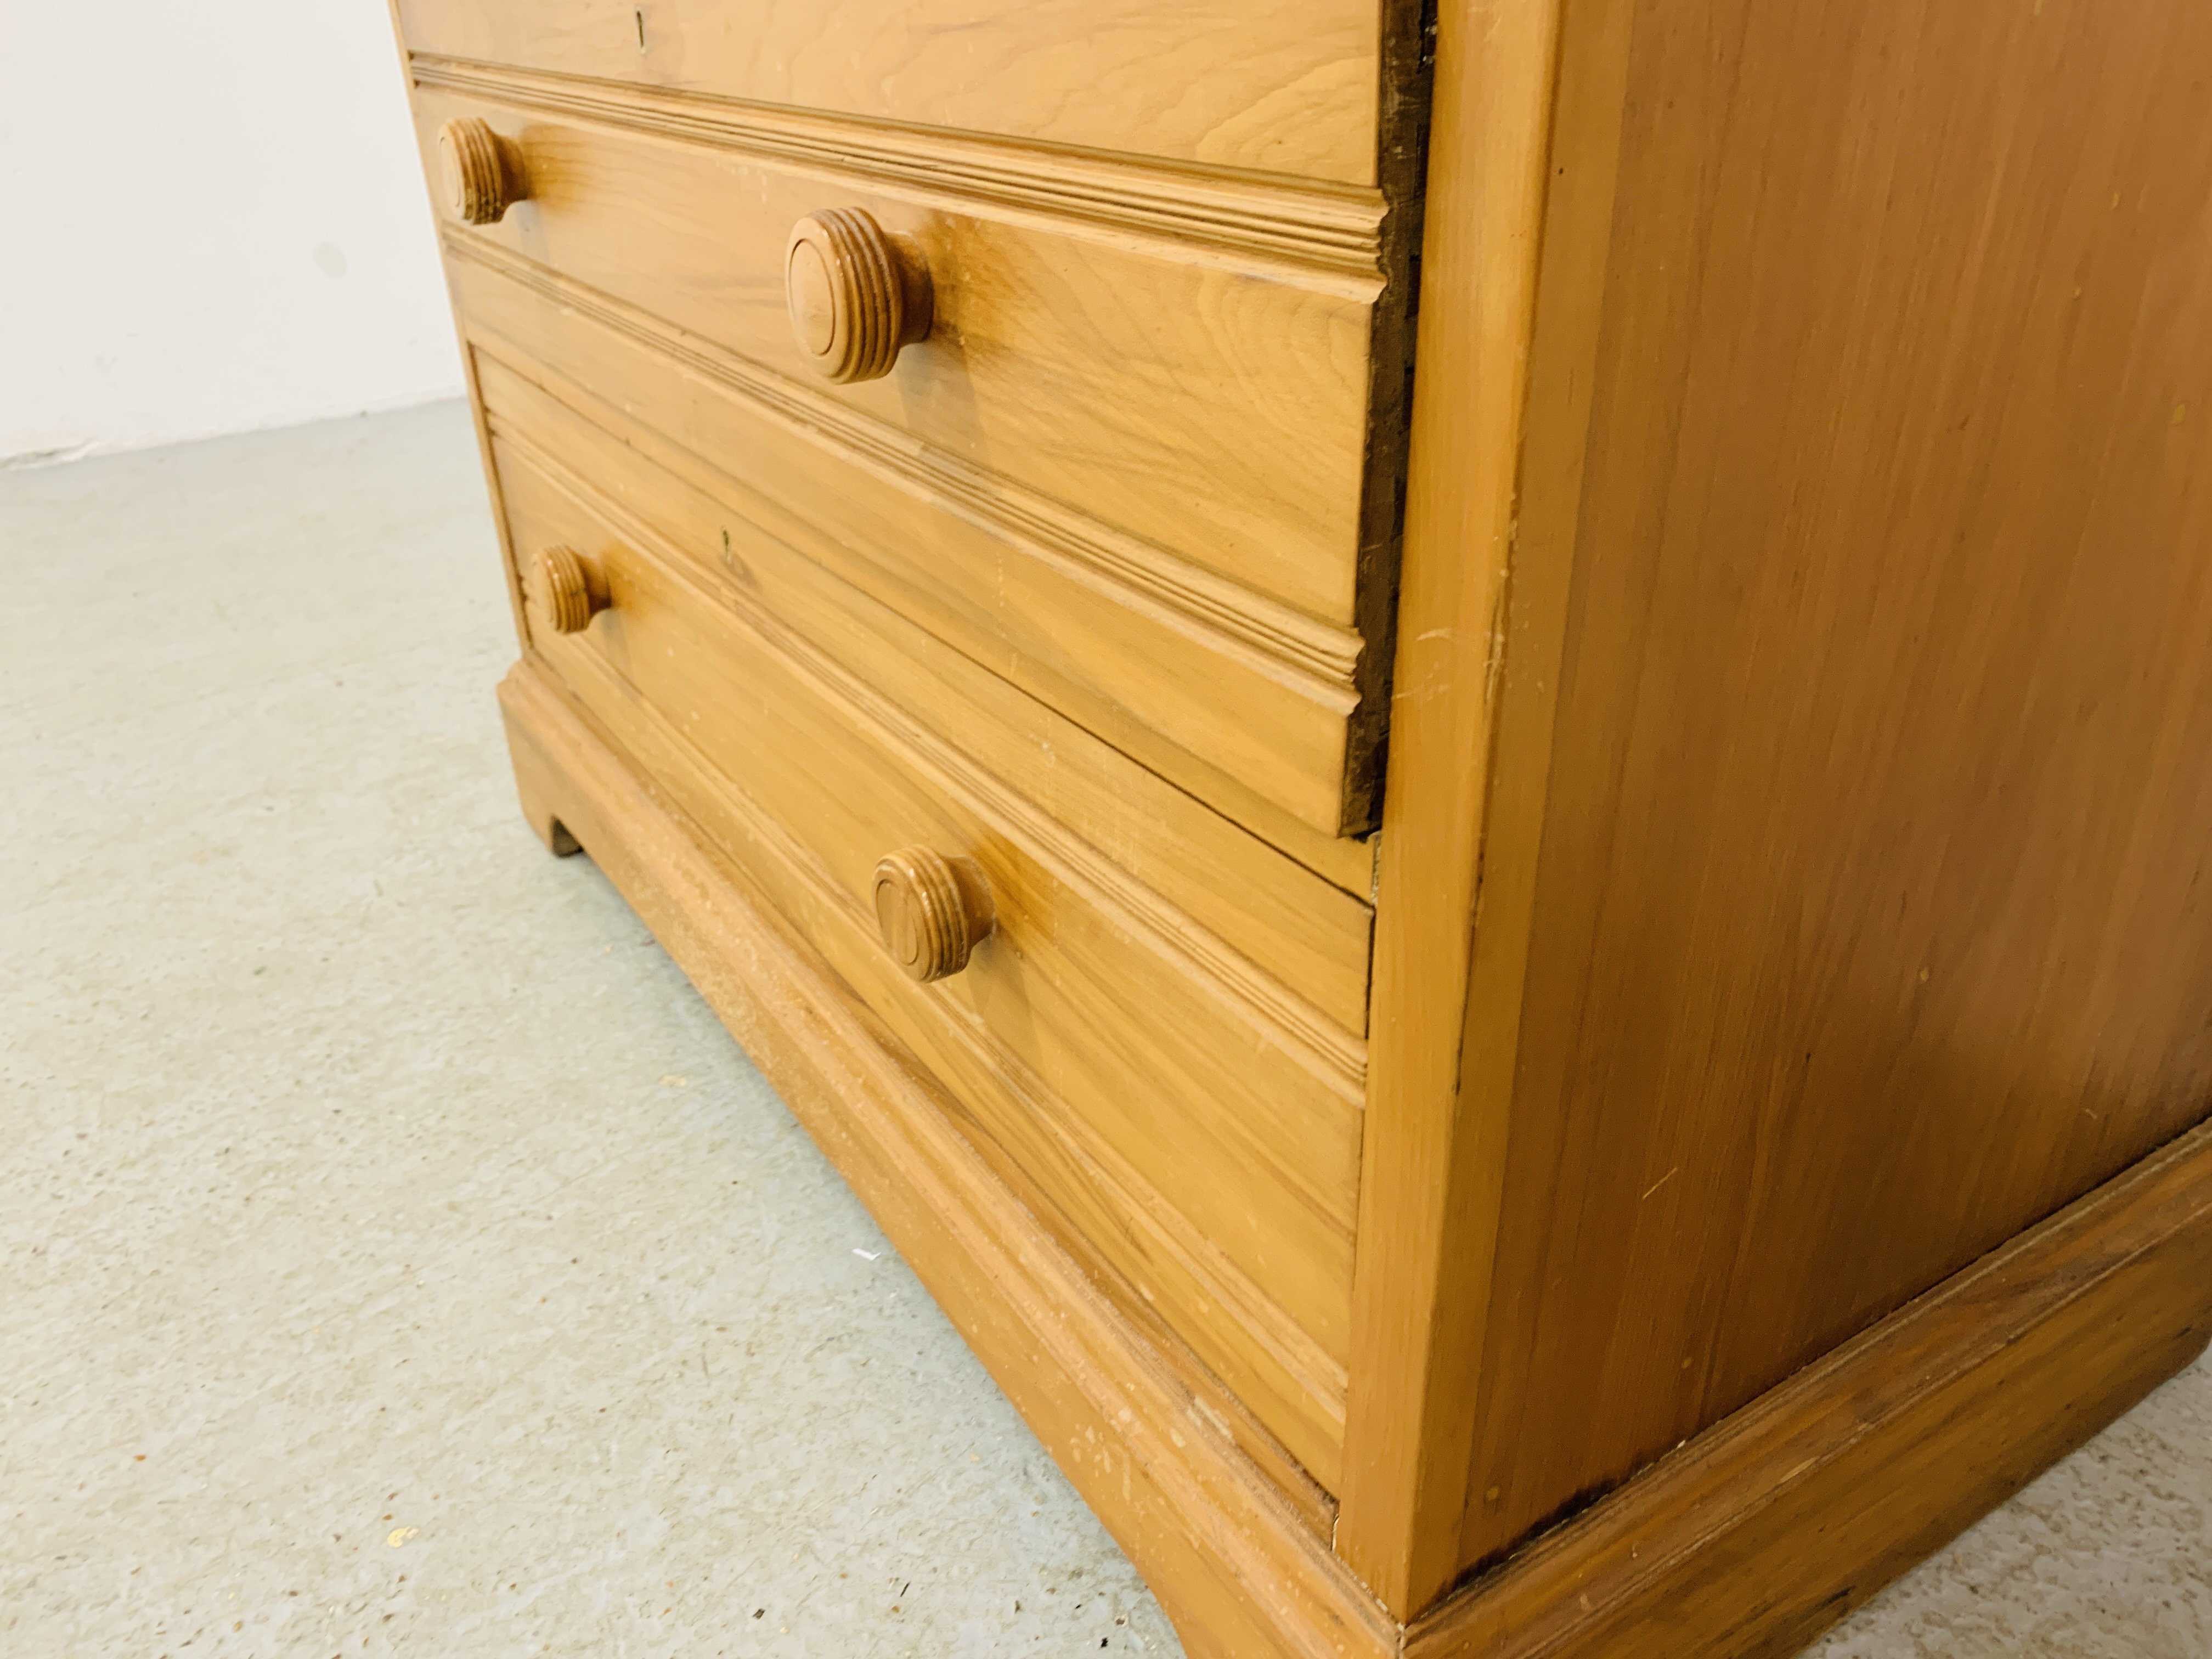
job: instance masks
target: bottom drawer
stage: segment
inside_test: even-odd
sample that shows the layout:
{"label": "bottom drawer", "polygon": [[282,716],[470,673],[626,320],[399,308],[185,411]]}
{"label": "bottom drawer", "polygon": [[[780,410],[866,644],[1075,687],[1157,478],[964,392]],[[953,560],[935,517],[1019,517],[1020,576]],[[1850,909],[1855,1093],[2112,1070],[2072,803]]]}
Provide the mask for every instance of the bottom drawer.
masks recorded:
{"label": "bottom drawer", "polygon": [[[765,606],[746,571],[769,550],[759,528],[720,511],[719,546],[678,546],[631,510],[691,489],[615,444],[586,468],[555,459],[559,445],[494,403],[486,410],[507,531],[526,590],[532,647],[678,805],[756,878],[763,891],[964,1104],[976,1129],[1142,1297],[1324,1486],[1334,1487],[1340,1462],[1364,1049],[1358,1040],[971,755],[1019,692],[826,575],[817,626],[874,672],[865,678]],[[912,847],[970,864],[988,890],[997,924],[959,973],[931,984],[908,978],[880,938],[874,888],[885,854]],[[1111,773],[1126,809],[1117,836],[1151,820],[1170,854],[1219,861],[1277,857],[1138,768],[1097,745],[1079,763]],[[606,607],[576,632],[556,632],[541,550],[559,546],[576,554]],[[1303,884],[1316,907],[1355,902],[1286,860],[1266,879]]]}

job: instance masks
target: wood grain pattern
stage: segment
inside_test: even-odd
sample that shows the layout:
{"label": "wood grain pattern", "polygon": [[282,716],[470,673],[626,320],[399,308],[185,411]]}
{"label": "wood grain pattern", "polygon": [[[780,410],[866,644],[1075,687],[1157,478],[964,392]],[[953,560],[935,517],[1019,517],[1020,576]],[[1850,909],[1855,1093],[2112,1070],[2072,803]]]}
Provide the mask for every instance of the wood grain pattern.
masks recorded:
{"label": "wood grain pattern", "polygon": [[[605,568],[614,604],[590,635],[538,641],[565,679],[696,818],[713,823],[732,779],[794,845],[777,855],[805,872],[790,915],[964,1098],[1017,1097],[996,1120],[1074,1118],[1093,1166],[1118,1160],[1131,1175],[1104,1188],[1159,1194],[1107,1212],[1108,1254],[1144,1208],[1164,1247],[1180,1252],[1179,1279],[1210,1286],[1200,1316],[1170,1303],[1162,1314],[1201,1353],[1254,1346],[1285,1386],[1256,1386],[1245,1401],[1310,1469],[1333,1474],[1340,1423],[1358,1081],[1356,1050],[1316,1048],[1270,1012],[1293,1008],[1280,990],[1214,946],[1212,959],[1237,975],[1218,980],[1190,951],[1203,937],[957,757],[791,639],[778,646],[727,607],[737,594],[672,577],[668,555],[507,436],[494,402],[495,450],[514,535],[526,544],[559,532]],[[961,974],[921,994],[878,942],[871,890],[880,848],[915,837],[978,864],[997,902],[999,928]],[[1050,1146],[1030,1174],[1079,1209],[1101,1194],[1055,1183],[1067,1155]],[[683,733],[678,750],[641,729],[641,721]],[[732,848],[762,839],[747,827]]]}
{"label": "wood grain pattern", "polygon": [[718,855],[527,660],[500,690],[521,795],[537,818],[579,837],[769,1078],[1001,1385],[1073,1484],[1121,1539],[1162,1599],[1194,1659],[1278,1654],[1285,1659],[1387,1659],[1397,1634],[1299,1517],[956,1131],[957,1104],[814,951],[781,923],[736,866]]}
{"label": "wood grain pattern", "polygon": [[[1086,564],[1279,661],[1260,666],[1316,681],[1304,695],[1322,727],[1246,740],[1302,745],[1297,771],[1237,775],[1262,794],[1324,833],[1364,832],[1373,822],[1398,511],[1396,485],[1404,391],[1402,297],[1373,279],[1357,290],[1190,264],[871,192],[846,199],[915,249],[933,275],[935,325],[887,377],[822,393],[789,378],[807,374],[786,308],[781,258],[789,224],[820,204],[821,181],[702,145],[670,143],[606,127],[523,121],[490,111],[527,159],[534,197],[499,224],[457,231],[448,258],[503,257],[561,284],[564,303],[618,315],[663,356],[720,351],[760,397],[864,442],[890,468],[937,482],[957,473],[999,514],[1028,493]],[[424,133],[441,118],[478,108],[426,90],[416,100]]]}
{"label": "wood grain pattern", "polygon": [[1468,1072],[1512,1097],[1460,1553],[1466,1565],[1492,1557],[2204,1116],[2212,1102],[2212,921],[2205,878],[2212,833],[2212,130],[2200,117],[2212,15],[2190,9],[1707,3],[1661,12],[1624,3],[1579,9],[1560,70],[1553,179],[1583,179],[1547,228],[1497,761],[1512,795],[1484,851],[1504,906],[1530,906],[1524,994],[1470,1009]]}
{"label": "wood grain pattern", "polygon": [[1293,27],[1265,0],[1206,0],[1166,7],[1153,0],[1048,0],[1012,7],[986,0],[787,0],[734,8],[720,0],[564,0],[522,7],[495,0],[399,0],[404,35],[418,52],[1088,148],[1139,152],[1189,162],[1366,184],[1375,182],[1387,28],[1393,11],[1369,0],[1325,0],[1300,9]]}
{"label": "wood grain pattern", "polygon": [[1770,1392],[1416,1625],[1407,1634],[1405,1659],[1776,1659],[1795,1652],[2189,1364],[2212,1337],[2212,1130],[2196,1130]]}
{"label": "wood grain pattern", "polygon": [[1340,751],[1350,695],[1320,677],[1289,673],[1231,633],[1176,611],[1083,562],[1044,503],[996,494],[999,513],[981,510],[993,487],[975,475],[916,474],[860,447],[867,432],[841,429],[826,448],[805,406],[768,405],[727,359],[701,353],[677,361],[569,295],[530,294],[469,260],[448,264],[477,352],[521,367],[620,440],[744,515],[774,526],[777,538],[834,572],[1364,900],[1371,892],[1372,852],[1304,822],[1262,795],[1293,790]]}

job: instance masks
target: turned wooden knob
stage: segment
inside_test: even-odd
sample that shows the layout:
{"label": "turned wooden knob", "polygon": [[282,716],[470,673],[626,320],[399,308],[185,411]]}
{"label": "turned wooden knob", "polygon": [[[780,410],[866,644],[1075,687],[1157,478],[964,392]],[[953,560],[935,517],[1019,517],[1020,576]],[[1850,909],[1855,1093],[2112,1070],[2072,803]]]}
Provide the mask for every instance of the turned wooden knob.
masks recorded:
{"label": "turned wooden knob", "polygon": [[880,860],[874,875],[874,901],[882,936],[887,948],[909,977],[923,981],[935,981],[959,972],[968,964],[972,950],[994,930],[996,909],[981,869],[969,859],[947,859],[924,847],[912,847],[890,854]]}
{"label": "turned wooden knob", "polygon": [[556,633],[572,634],[585,630],[596,613],[609,607],[610,600],[602,574],[596,566],[564,544],[543,548],[537,556],[539,596],[546,623]]}
{"label": "turned wooden knob", "polygon": [[471,117],[449,120],[440,129],[439,143],[447,208],[458,219],[472,225],[498,222],[514,203],[526,199],[530,192],[520,149],[509,140],[500,137],[483,118]]}
{"label": "turned wooden knob", "polygon": [[831,380],[841,383],[876,379],[889,374],[902,347],[925,339],[932,325],[934,296],[927,265],[919,249],[904,239],[888,234],[866,212],[857,209],[831,209],[808,215],[795,224],[787,247],[785,277],[787,307],[796,342],[812,366]]}

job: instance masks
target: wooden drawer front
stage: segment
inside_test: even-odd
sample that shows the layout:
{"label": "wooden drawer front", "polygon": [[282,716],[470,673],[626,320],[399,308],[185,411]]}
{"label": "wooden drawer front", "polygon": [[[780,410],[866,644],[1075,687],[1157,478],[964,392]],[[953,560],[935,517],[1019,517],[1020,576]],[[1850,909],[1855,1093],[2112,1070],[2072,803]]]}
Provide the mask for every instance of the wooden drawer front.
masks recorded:
{"label": "wooden drawer front", "polygon": [[[1125,663],[1102,689],[1210,766],[1298,821],[1332,835],[1370,825],[1382,705],[1380,637],[1386,626],[1398,463],[1396,334],[1376,347],[1382,286],[1370,247],[1365,274],[1256,256],[1197,258],[1170,236],[1139,236],[986,205],[957,195],[765,161],[717,141],[680,139],[631,121],[568,119],[427,87],[416,98],[420,134],[434,167],[439,127],[451,118],[480,118],[514,146],[533,193],[493,225],[448,225],[446,240],[457,289],[495,273],[692,373],[805,441],[796,461],[808,488],[834,496],[854,465],[1006,548],[1015,581],[1055,591],[1048,603],[1091,613],[1087,632],[1174,636],[1147,664]],[[826,208],[860,209],[924,253],[934,282],[934,330],[882,379],[836,386],[814,374],[794,343],[783,291],[783,251],[794,222]],[[1196,666],[1220,682],[1201,696],[1216,717],[1170,731],[1176,694],[1147,683]],[[871,545],[930,580],[925,560]]]}
{"label": "wooden drawer front", "polygon": [[[1342,1006],[1352,966],[1364,975],[1365,908],[1079,732],[731,513],[617,444],[578,459],[584,430],[496,365],[478,365],[510,542],[531,588],[537,549],[564,544],[602,570],[611,605],[580,634],[552,633],[538,593],[530,611],[532,645],[674,802],[726,848],[974,1114],[975,1125],[1145,1297],[1319,1480],[1334,1480],[1340,1431],[1364,1045],[1279,975],[1273,940],[1304,980]],[[878,858],[915,843],[978,862],[996,898],[1000,926],[957,976],[930,986],[907,980],[878,939],[870,893]],[[796,611],[874,673],[858,672],[782,620]],[[1050,805],[1073,806],[1121,859],[1049,815]],[[1254,908],[1240,916],[1197,889],[1237,890]],[[1135,876],[1132,864],[1162,878],[1191,908]]]}
{"label": "wooden drawer front", "polygon": [[1382,0],[1320,0],[1289,10],[1270,0],[1195,0],[1172,7],[1146,0],[398,0],[403,33],[414,52],[868,118],[1358,184],[1375,181],[1385,52],[1407,58],[1417,9]]}

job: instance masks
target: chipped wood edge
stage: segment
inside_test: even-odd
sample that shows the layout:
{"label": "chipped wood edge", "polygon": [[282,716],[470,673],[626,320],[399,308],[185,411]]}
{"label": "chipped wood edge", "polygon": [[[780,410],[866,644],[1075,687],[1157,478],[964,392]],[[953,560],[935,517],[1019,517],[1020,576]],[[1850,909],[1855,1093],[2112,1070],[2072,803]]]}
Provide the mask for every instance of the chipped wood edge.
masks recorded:
{"label": "chipped wood edge", "polygon": [[1352,626],[1364,643],[1352,680],[1359,700],[1348,716],[1339,835],[1358,837],[1376,830],[1382,815],[1404,535],[1417,327],[1418,252],[1423,239],[1434,61],[1427,0],[1385,0],[1381,13],[1382,76],[1376,174],[1386,204],[1376,252],[1384,289],[1369,312],[1366,453],[1358,518]]}
{"label": "chipped wood edge", "polygon": [[1289,1659],[1382,1659],[1398,1651],[1400,1632],[1193,1397],[953,1126],[956,1109],[884,1027],[754,897],[737,869],[714,854],[527,659],[504,682],[499,694],[526,813],[550,845],[564,833],[580,842],[681,966],[853,1188],[1070,1479],[1147,1578],[1195,1659],[1277,1654]]}

